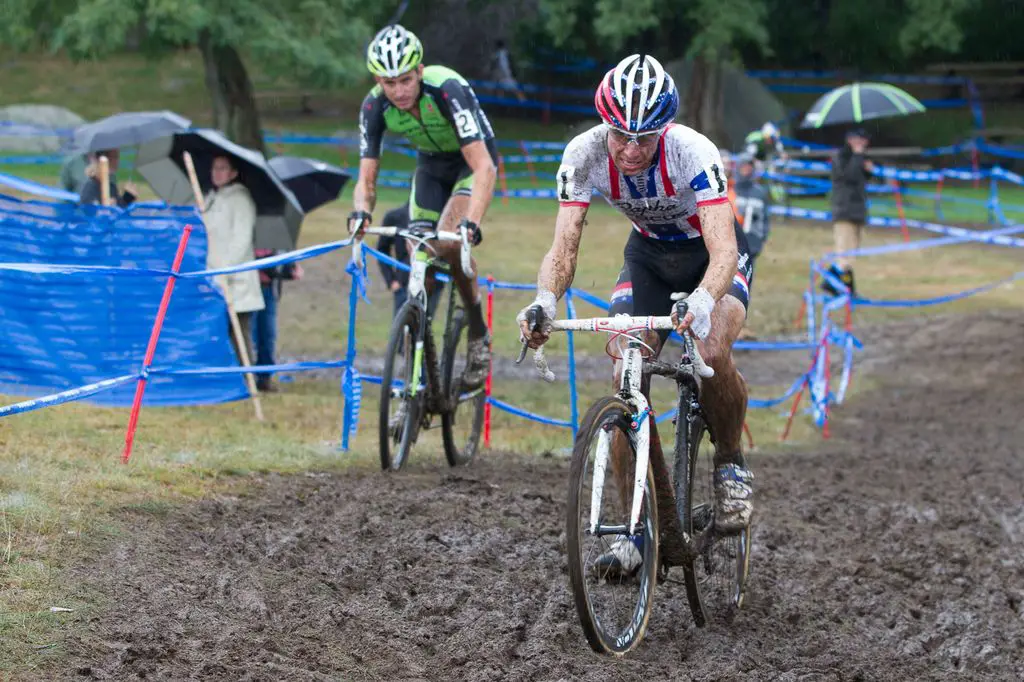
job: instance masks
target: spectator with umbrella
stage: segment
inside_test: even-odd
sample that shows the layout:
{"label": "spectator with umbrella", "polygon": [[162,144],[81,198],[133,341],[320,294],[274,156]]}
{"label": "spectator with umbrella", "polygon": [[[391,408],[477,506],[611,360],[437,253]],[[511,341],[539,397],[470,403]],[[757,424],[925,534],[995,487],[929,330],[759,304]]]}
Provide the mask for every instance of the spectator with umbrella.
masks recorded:
{"label": "spectator with umbrella", "polygon": [[[845,143],[832,158],[832,180],[831,203],[835,252],[842,253],[859,248],[863,226],[867,221],[867,180],[875,170],[873,163],[864,156],[869,140],[867,133],[859,126],[847,132]],[[926,111],[923,104],[905,91],[886,83],[857,82],[837,88],[820,97],[804,117],[801,128],[818,128],[830,125],[856,125],[868,120],[909,115]],[[846,286],[852,296],[856,295],[851,258],[839,256],[829,271]],[[821,283],[824,290],[833,295],[844,293],[826,279]]]}
{"label": "spectator with umbrella", "polygon": [[120,208],[125,208],[135,201],[138,196],[138,189],[132,181],[126,181],[123,192],[119,191],[116,180],[116,173],[119,167],[120,155],[119,149],[112,148],[90,152],[88,156],[89,162],[85,170],[86,179],[79,193],[79,203],[83,205],[90,204],[101,204],[103,195],[101,159],[105,157],[108,162],[108,170],[107,179],[109,195]]}
{"label": "spectator with umbrella", "polygon": [[[874,170],[874,164],[864,156],[869,142],[868,134],[860,128],[847,132],[845,144],[833,155],[831,175],[832,185],[830,199],[836,253],[843,253],[860,248],[863,227],[868,218],[867,205],[867,181]],[[846,286],[852,294],[856,294],[851,257],[839,255],[829,271]],[[833,296],[841,293],[826,279],[821,286]]]}
{"label": "spectator with umbrella", "polygon": [[170,111],[152,112],[124,112],[79,126],[74,132],[72,148],[76,154],[85,154],[87,161],[84,183],[72,190],[69,186],[76,184],[74,167],[75,157],[71,157],[62,173],[62,182],[69,191],[77,191],[80,195],[80,204],[101,203],[102,189],[100,178],[100,158],[107,157],[109,165],[109,196],[115,199],[117,205],[123,208],[132,203],[139,195],[134,183],[127,182],[123,193],[118,191],[115,176],[120,160],[120,149],[140,145],[153,139],[186,129],[191,125],[191,121]]}
{"label": "spectator with umbrella", "polygon": [[[241,180],[238,169],[231,157],[225,154],[213,158],[211,166],[212,189],[205,197],[206,210],[204,217],[209,245],[207,269],[215,269],[234,266],[254,259],[253,241],[257,211],[249,190]],[[265,308],[260,286],[259,274],[254,269],[242,272],[226,275],[226,280],[247,348],[248,357],[252,357],[252,314]],[[232,340],[237,354],[242,357],[237,344]],[[257,379],[258,386],[264,374]]]}
{"label": "spectator with umbrella", "polygon": [[[211,249],[219,250],[220,246],[212,233],[219,228],[211,214],[219,201],[226,215],[223,219],[224,232],[232,247],[242,249],[244,240],[246,252],[236,251],[233,257],[217,255],[217,259],[224,264],[235,264],[253,259],[256,249],[294,249],[304,213],[295,196],[276,175],[262,154],[234,143],[216,130],[194,129],[155,139],[140,146],[136,168],[162,199],[173,204],[189,204],[196,200],[183,158],[186,151],[193,160],[198,184],[212,202],[205,217],[210,237]],[[266,308],[259,276],[255,270],[229,277],[246,276],[238,294],[245,300],[234,300],[235,292],[230,288],[225,294],[238,311],[257,312]],[[248,316],[244,332],[246,351],[251,350],[252,341],[252,318]],[[270,375],[261,375],[252,390],[271,390]],[[246,235],[245,226],[251,218],[252,223]],[[230,212],[223,208],[225,203],[231,208]]]}

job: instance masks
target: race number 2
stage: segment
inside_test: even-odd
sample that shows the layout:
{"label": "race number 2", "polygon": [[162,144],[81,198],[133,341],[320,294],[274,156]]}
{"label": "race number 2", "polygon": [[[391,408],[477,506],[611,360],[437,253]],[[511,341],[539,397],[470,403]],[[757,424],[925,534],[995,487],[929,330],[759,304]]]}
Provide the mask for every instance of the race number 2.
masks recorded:
{"label": "race number 2", "polygon": [[462,138],[475,136],[479,134],[479,128],[475,119],[471,111],[466,110],[456,111],[454,117],[459,134]]}

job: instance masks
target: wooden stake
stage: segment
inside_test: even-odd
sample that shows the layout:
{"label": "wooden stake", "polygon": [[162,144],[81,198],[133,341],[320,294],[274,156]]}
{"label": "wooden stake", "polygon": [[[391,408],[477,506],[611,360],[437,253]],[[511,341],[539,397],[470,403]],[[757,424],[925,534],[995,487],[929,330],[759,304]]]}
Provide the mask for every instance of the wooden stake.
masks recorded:
{"label": "wooden stake", "polygon": [[[246,344],[236,312],[233,306],[229,287],[225,275],[220,275],[214,278],[221,289],[226,299],[230,322],[243,367],[251,367]],[[206,207],[192,159],[188,151],[183,153],[183,157],[197,206],[205,220]],[[243,374],[253,402],[256,419],[260,421],[264,420],[261,402],[252,372]],[[213,249],[212,240],[208,239],[208,252]]]}
{"label": "wooden stake", "polygon": [[102,154],[99,158],[100,189],[101,197],[101,205],[106,206],[112,205],[109,182],[109,158]]}

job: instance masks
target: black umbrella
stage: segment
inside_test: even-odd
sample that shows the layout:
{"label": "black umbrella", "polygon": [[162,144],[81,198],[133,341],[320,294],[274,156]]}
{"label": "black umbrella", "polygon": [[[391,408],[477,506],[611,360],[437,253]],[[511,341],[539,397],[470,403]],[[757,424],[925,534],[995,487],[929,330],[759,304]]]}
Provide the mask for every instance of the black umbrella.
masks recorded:
{"label": "black umbrella", "polygon": [[315,159],[289,156],[276,156],[269,161],[269,165],[278,176],[297,198],[304,213],[308,213],[321,206],[338,198],[351,176],[341,168]]}
{"label": "black umbrella", "polygon": [[136,168],[158,195],[170,204],[189,204],[195,201],[182,155],[187,151],[192,157],[201,189],[205,193],[212,188],[211,170],[214,159],[219,156],[230,156],[238,170],[240,182],[248,188],[256,205],[258,217],[255,230],[255,247],[261,249],[294,249],[304,213],[296,198],[271,169],[265,157],[260,153],[233,143],[218,131],[209,129],[195,129],[152,140],[140,146],[136,162]]}
{"label": "black umbrella", "polygon": [[855,83],[837,88],[820,97],[804,117],[801,128],[818,128],[828,125],[859,123],[866,120],[909,115],[926,111],[924,105],[910,94],[889,84],[865,82]]}
{"label": "black umbrella", "polygon": [[124,112],[80,126],[75,130],[71,149],[80,152],[92,152],[140,145],[153,139],[186,130],[191,126],[191,121],[171,111],[157,112]]}

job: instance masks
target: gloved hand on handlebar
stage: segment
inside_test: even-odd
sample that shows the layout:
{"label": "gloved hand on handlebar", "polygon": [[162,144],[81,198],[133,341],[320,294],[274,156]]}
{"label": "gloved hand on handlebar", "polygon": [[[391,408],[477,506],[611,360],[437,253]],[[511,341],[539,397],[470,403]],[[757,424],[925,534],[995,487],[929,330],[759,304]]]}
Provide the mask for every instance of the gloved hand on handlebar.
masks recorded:
{"label": "gloved hand on handlebar", "polygon": [[698,288],[687,296],[683,294],[672,294],[672,300],[676,301],[671,314],[673,323],[677,325],[676,330],[680,335],[688,329],[700,340],[705,340],[709,334],[711,326],[711,314],[715,304],[715,300],[708,291],[702,288]]}
{"label": "gloved hand on handlebar", "polygon": [[372,221],[372,217],[370,213],[365,211],[353,211],[348,218],[347,225],[349,234],[354,235],[363,231],[366,227],[370,225]]}
{"label": "gloved hand on handlebar", "polygon": [[464,217],[460,222],[459,228],[466,227],[469,243],[473,246],[478,246],[482,241],[482,229],[475,223]]}
{"label": "gloved hand on handlebar", "polygon": [[555,318],[557,301],[555,295],[551,291],[539,290],[534,302],[522,309],[516,317],[520,327],[521,339],[527,342],[530,348],[537,349],[549,339],[551,331],[551,324]]}

